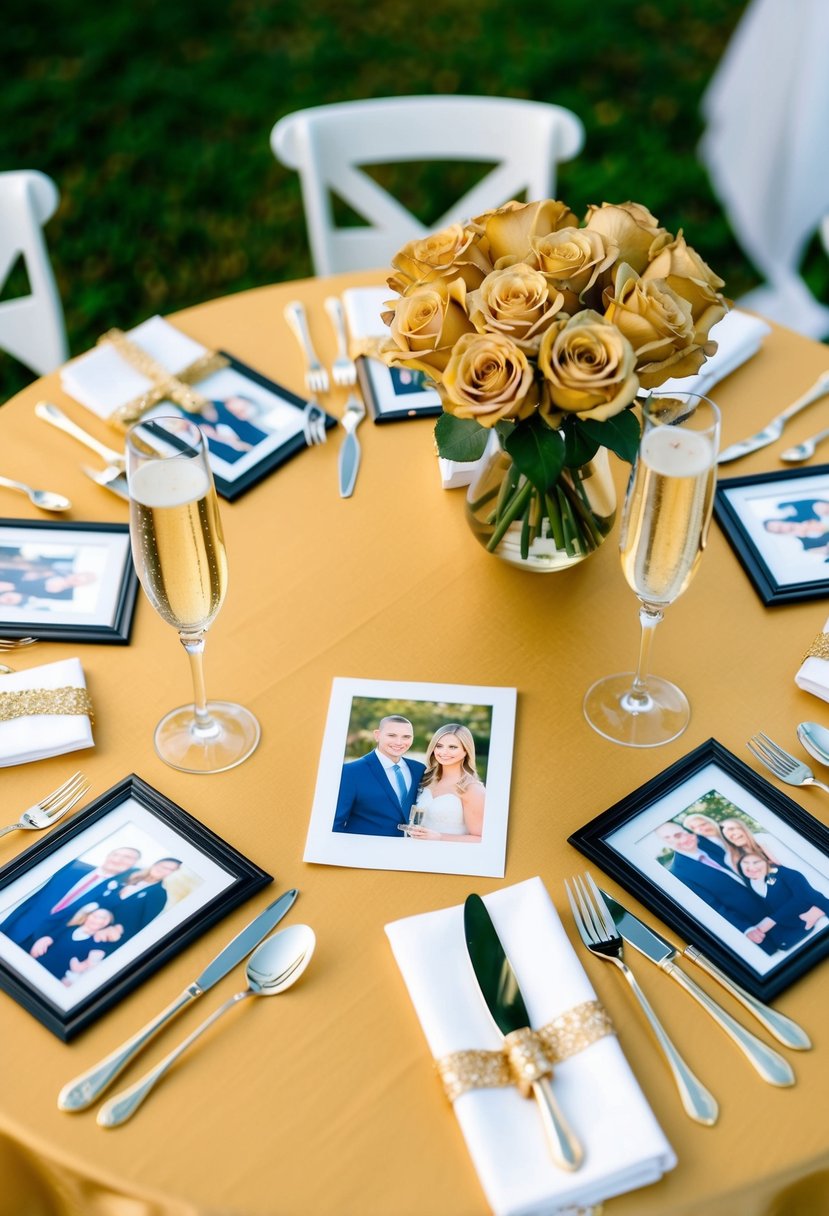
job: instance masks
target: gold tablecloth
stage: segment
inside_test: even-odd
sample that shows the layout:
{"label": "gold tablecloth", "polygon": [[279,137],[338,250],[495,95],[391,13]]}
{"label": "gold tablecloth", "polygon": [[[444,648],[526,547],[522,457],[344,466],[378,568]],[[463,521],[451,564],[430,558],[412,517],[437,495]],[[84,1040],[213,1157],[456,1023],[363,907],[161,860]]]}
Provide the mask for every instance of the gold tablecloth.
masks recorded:
{"label": "gold tablecloth", "polygon": [[[302,858],[332,677],[338,676],[515,686],[519,695],[505,884],[540,874],[569,927],[562,880],[586,864],[566,836],[711,735],[745,759],[745,740],[759,728],[790,744],[799,719],[827,720],[827,708],[792,682],[804,650],[826,620],[825,602],[764,609],[716,524],[694,584],[669,611],[656,639],[653,665],[688,691],[694,715],[685,736],[663,749],[616,748],[590,731],[580,712],[583,692],[596,677],[632,665],[638,638],[636,602],[622,577],[614,542],[568,573],[538,577],[510,569],[477,546],[464,520],[463,492],[441,490],[430,420],[375,426],[368,419],[359,431],[364,457],[353,499],[339,499],[336,472],[339,437],[301,454],[234,504],[221,503],[231,570],[228,597],[207,641],[208,693],[248,703],[262,722],[263,741],[251,761],[211,779],[176,773],[155,758],[151,736],[160,713],[190,695],[187,665],[173,632],[141,597],[129,647],[44,643],[9,659],[17,668],[78,654],[96,706],[95,750],[3,770],[0,785],[7,820],[81,766],[99,793],[134,771],[272,873],[277,884],[235,911],[67,1046],[8,997],[0,996],[0,1214],[12,1216],[481,1216],[487,1208],[451,1109],[438,1089],[428,1051],[382,929],[391,920],[460,902],[470,890],[493,891],[499,881],[307,865]],[[721,1101],[721,1118],[713,1130],[689,1122],[637,1008],[614,970],[584,955],[584,962],[653,1109],[679,1156],[679,1166],[656,1185],[608,1202],[605,1216],[799,1216],[829,1209],[826,1015],[829,975],[825,966],[812,971],[775,1002],[810,1031],[815,1050],[792,1058],[798,1085],[782,1092],[765,1085],[700,1009],[645,961],[635,967],[643,987],[695,1069]],[[308,921],[318,935],[317,955],[299,986],[274,1003],[254,1002],[190,1052],[131,1123],[115,1132],[98,1129],[92,1111],[72,1117],[56,1110],[58,1088],[134,1032],[187,985],[214,953],[281,889],[302,889],[288,922]],[[282,318],[284,303],[298,295],[309,305],[313,336],[329,361],[334,349],[322,298],[350,284],[383,281],[378,273],[257,289],[184,311],[172,319],[186,332],[302,392],[301,356]],[[82,476],[83,449],[33,417],[34,402],[50,398],[107,442],[115,433],[63,394],[56,374],[24,391],[0,410],[3,471],[72,496],[72,519],[126,521],[127,506]],[[802,392],[829,364],[827,348],[775,327],[758,356],[712,391],[724,411],[723,444],[750,432]],[[240,968],[162,1035],[123,1079],[131,1081],[240,985]],[[780,467],[771,448],[731,467],[739,474]],[[789,425],[792,443],[819,427],[821,406]],[[822,818],[829,807],[820,791],[789,791]],[[16,833],[0,842],[0,865],[32,842]],[[8,494],[0,514],[36,519],[35,509]],[[338,389],[328,400],[337,414],[346,394]],[[628,469],[614,462],[621,493]]]}

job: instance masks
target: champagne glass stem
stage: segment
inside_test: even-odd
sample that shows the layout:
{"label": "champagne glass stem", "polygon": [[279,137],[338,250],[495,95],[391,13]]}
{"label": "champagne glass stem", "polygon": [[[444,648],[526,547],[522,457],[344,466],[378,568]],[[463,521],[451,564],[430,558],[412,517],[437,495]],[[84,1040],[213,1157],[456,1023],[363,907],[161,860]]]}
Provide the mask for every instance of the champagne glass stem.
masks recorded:
{"label": "champagne glass stem", "polygon": [[180,633],[180,640],[189,658],[194,694],[194,714],[195,718],[194,733],[204,738],[208,738],[219,733],[219,728],[208,710],[203,664],[203,659],[205,640],[203,631],[194,634]]}
{"label": "champagne glass stem", "polygon": [[647,680],[650,669],[650,657],[653,639],[656,628],[663,618],[663,611],[651,605],[642,602],[639,613],[640,627],[640,642],[637,666],[632,686],[626,698],[625,708],[632,712],[647,709],[651,701]]}

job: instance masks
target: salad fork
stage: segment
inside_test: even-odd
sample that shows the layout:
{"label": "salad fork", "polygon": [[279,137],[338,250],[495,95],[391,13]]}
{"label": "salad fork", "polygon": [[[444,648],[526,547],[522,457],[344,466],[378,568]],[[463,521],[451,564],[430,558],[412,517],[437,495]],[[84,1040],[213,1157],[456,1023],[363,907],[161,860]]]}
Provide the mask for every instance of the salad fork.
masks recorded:
{"label": "salad fork", "polygon": [[327,438],[326,427],[327,415],[315,400],[311,399],[307,403],[304,410],[303,423],[303,431],[306,444],[308,447],[325,443]]}
{"label": "salad fork", "polygon": [[40,830],[50,827],[66,814],[83,796],[90,789],[90,783],[81,772],[77,772],[51,793],[22,813],[19,821],[0,829],[0,837],[15,830]]}
{"label": "salad fork", "polygon": [[566,880],[565,885],[576,927],[585,946],[595,956],[612,963],[621,970],[644,1012],[671,1071],[686,1113],[697,1122],[710,1127],[718,1120],[718,1103],[690,1069],[668,1036],[632,972],[624,961],[623,943],[601,894],[589,873],[584,880],[578,876],[572,879],[575,896]]}
{"label": "salad fork", "polygon": [[28,646],[37,643],[38,639],[33,637],[22,637],[24,638],[14,639],[0,638],[0,650],[4,651]]}
{"label": "salad fork", "polygon": [[294,301],[287,305],[284,311],[285,318],[303,350],[306,361],[305,383],[308,391],[313,394],[327,392],[329,387],[328,373],[319,359],[313,346],[308,328],[305,310],[302,302]]}
{"label": "salad fork", "polygon": [[331,367],[334,383],[340,386],[351,387],[356,383],[356,364],[348,355],[348,345],[343,305],[338,297],[330,296],[325,299],[324,305],[334,328],[337,339],[338,348],[336,357]]}
{"label": "salad fork", "polygon": [[793,786],[814,785],[829,792],[829,786],[815,778],[811,769],[782,748],[762,732],[759,732],[748,741],[747,745],[752,754],[776,776],[783,781]]}

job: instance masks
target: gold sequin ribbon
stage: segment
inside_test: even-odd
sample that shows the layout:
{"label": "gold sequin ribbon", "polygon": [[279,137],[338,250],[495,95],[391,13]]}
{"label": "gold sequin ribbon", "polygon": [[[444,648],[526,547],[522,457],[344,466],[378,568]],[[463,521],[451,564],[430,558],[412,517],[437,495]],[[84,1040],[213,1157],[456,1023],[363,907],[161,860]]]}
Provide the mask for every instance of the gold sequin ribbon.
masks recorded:
{"label": "gold sequin ribbon", "polygon": [[469,1050],[453,1052],[436,1061],[435,1065],[450,1103],[471,1089],[516,1086],[524,1097],[529,1096],[534,1082],[552,1074],[554,1066],[580,1052],[599,1039],[615,1032],[610,1017],[598,1001],[591,999],[566,1011],[538,1030],[527,1028],[516,1030],[505,1036],[503,1050]]}
{"label": "gold sequin ribbon", "polygon": [[190,412],[200,413],[208,403],[206,398],[190,387],[196,382],[228,365],[228,358],[209,349],[176,375],[172,374],[120,330],[112,329],[98,339],[98,344],[111,344],[123,359],[153,383],[152,387],[130,401],[117,408],[108,418],[111,423],[125,430],[149,409],[164,399],[169,399]]}
{"label": "gold sequin ribbon", "polygon": [[829,660],[829,633],[821,632],[814,639],[804,657],[804,660],[810,657],[814,657],[825,660]]}
{"label": "gold sequin ribbon", "polygon": [[65,686],[53,689],[32,689],[9,692],[0,692],[0,722],[31,715],[88,715],[91,722],[95,722],[91,697],[86,689],[70,686]]}

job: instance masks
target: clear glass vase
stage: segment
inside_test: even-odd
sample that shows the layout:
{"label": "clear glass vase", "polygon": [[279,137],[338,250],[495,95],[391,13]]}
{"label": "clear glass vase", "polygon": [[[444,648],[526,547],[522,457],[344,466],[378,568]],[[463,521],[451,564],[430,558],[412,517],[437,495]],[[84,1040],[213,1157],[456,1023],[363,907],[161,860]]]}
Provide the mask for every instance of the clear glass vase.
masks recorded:
{"label": "clear glass vase", "polygon": [[517,568],[542,573],[565,570],[583,561],[602,544],[612,529],[616,513],[616,494],[606,449],[601,447],[592,459],[580,467],[563,469],[556,484],[543,495],[518,471],[512,459],[501,443],[492,442],[468,490],[466,508],[467,519],[475,537],[487,550]]}

